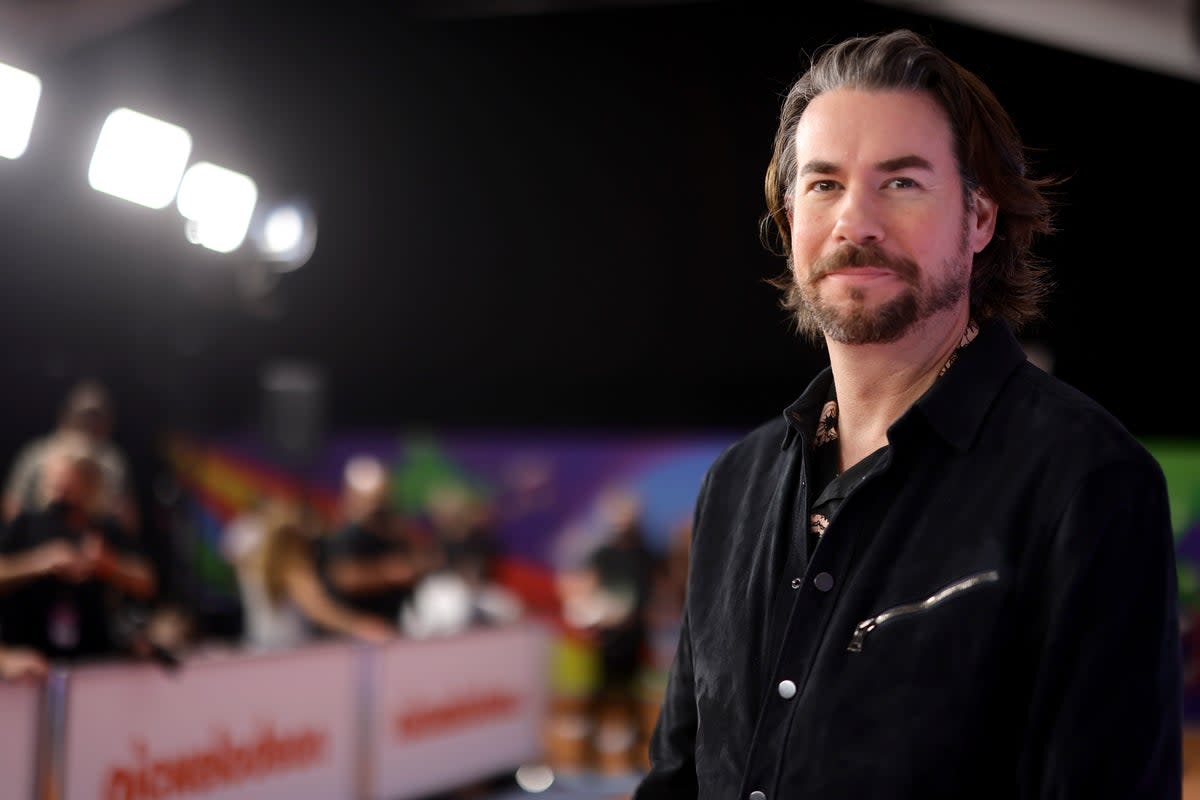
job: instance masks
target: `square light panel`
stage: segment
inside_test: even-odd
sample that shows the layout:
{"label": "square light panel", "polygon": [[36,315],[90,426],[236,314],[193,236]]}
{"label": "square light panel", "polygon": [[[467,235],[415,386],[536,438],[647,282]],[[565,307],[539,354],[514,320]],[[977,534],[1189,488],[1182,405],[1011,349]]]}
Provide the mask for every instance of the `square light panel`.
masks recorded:
{"label": "square light panel", "polygon": [[154,209],[161,209],[170,204],[174,198],[192,149],[192,137],[186,129],[127,108],[119,108],[110,113],[101,130],[89,168],[88,179],[93,189]]}
{"label": "square light panel", "polygon": [[37,76],[0,62],[0,157],[17,160],[25,151],[29,141],[41,93],[41,81]]}

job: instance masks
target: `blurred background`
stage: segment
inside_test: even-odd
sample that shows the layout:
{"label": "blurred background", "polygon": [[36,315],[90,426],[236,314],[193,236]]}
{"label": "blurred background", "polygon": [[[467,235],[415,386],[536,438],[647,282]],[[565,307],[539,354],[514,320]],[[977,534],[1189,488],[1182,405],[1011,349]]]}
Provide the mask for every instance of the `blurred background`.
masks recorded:
{"label": "blurred background", "polygon": [[[1200,5],[1193,0],[952,0],[802,3],[642,0],[410,0],[305,4],[244,0],[0,0],[0,62],[21,71],[1,102],[38,88],[32,125],[0,137],[0,387],[0,457],[13,471],[25,446],[60,425],[83,380],[95,382],[111,415],[108,436],[121,453],[139,549],[157,577],[156,599],[138,606],[150,619],[171,612],[160,647],[180,652],[204,642],[242,643],[250,636],[245,555],[276,521],[273,502],[285,501],[293,528],[318,542],[385,505],[408,562],[405,595],[383,614],[406,634],[429,634],[445,617],[418,618],[420,579],[439,572],[460,554],[443,532],[485,526],[492,619],[536,615],[556,631],[549,677],[553,698],[591,698],[601,646],[585,599],[594,552],[635,516],[647,558],[619,563],[641,576],[656,614],[640,645],[650,706],[670,652],[680,540],[702,471],[723,446],[790,404],[825,362],[824,354],[794,337],[767,281],[783,267],[759,242],[762,186],[781,96],[817,47],[850,34],[912,26],[984,78],[1016,119],[1039,171],[1069,175],[1057,235],[1039,245],[1058,281],[1045,321],[1025,333],[1030,356],[1110,409],[1161,458],[1171,483],[1190,656],[1190,620],[1200,605],[1200,420],[1187,384],[1196,342],[1197,258],[1185,254],[1197,209],[1196,108],[1200,107]],[[147,123],[168,143],[122,145],[120,123]],[[627,778],[641,765],[634,747],[607,772],[593,756],[587,768]],[[313,564],[324,570],[340,549],[319,544]],[[123,171],[152,162],[150,172],[126,188]],[[369,629],[335,628],[369,640]],[[564,715],[596,711],[565,704]]]}

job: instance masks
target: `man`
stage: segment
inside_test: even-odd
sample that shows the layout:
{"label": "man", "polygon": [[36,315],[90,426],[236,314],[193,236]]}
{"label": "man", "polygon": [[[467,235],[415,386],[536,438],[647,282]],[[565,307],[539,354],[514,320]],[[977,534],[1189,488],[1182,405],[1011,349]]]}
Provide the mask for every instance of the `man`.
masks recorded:
{"label": "man", "polygon": [[1016,126],[982,82],[915,34],[904,30],[842,42],[823,51],[785,99],[766,185],[769,212],[791,269],[780,285],[800,330],[827,345],[830,363],[790,408],[722,453],[709,470],[697,500],[686,606],[679,644],[651,747],[651,765],[634,798],[921,798],[1167,798],[1180,796],[1182,670],[1173,546],[1164,476],[1149,453],[1101,406],[1028,362],[1013,332],[1037,317],[1046,277],[1029,252],[1034,236],[1050,230],[1049,181],[1030,177]]}
{"label": "man", "polygon": [[616,713],[624,724],[635,725],[639,718],[639,677],[649,643],[648,610],[659,559],[648,544],[643,524],[644,504],[637,492],[611,488],[600,497],[599,506],[606,529],[602,541],[586,560],[583,573],[590,579],[592,595],[605,612],[595,616],[593,629],[598,652],[598,677],[591,703],[591,714],[597,721]]}
{"label": "man", "polygon": [[360,455],[350,459],[343,472],[342,499],[343,518],[340,525],[323,545],[320,569],[325,586],[335,601],[358,612],[371,615],[392,626],[399,626],[401,612],[419,576],[416,560],[408,541],[401,532],[402,522],[392,506],[387,469],[382,462],[371,456]]}
{"label": "man", "polygon": [[158,581],[150,562],[111,517],[105,502],[102,466],[91,440],[79,432],[64,432],[46,449],[38,482],[42,505],[22,511],[0,532],[0,643],[32,649],[49,659],[74,661],[126,655],[120,647],[119,614],[130,603],[151,601],[157,593]]}

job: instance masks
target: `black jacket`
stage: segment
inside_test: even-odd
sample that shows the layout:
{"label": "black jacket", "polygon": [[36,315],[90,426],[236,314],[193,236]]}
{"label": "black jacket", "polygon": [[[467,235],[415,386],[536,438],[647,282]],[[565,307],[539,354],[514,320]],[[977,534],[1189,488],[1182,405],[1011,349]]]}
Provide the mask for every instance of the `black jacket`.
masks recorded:
{"label": "black jacket", "polygon": [[889,448],[834,515],[810,562],[804,544],[809,501],[806,458],[832,374],[825,370],[783,416],[752,431],[713,462],[698,498],[682,632],[651,748],[652,767],[634,798],[719,798],[723,800],[1045,798],[1179,798],[1181,790],[1182,664],[1173,540],[1164,475],[1149,452],[1098,404],[1029,363],[1007,324],[988,322],[952,368],[888,430]]}

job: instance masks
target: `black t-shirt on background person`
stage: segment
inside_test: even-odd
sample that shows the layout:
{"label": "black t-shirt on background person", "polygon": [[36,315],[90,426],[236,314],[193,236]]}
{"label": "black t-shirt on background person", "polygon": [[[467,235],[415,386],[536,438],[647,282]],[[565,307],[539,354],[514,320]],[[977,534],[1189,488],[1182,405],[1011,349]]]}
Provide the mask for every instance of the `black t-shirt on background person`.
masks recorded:
{"label": "black t-shirt on background person", "polygon": [[322,543],[320,564],[323,583],[336,601],[358,611],[375,615],[391,622],[396,622],[403,606],[412,593],[412,585],[395,585],[383,587],[370,591],[351,592],[340,589],[331,578],[330,574],[339,561],[372,562],[391,557],[407,557],[412,555],[410,544],[398,537],[380,534],[369,527],[358,523],[348,523],[336,531]]}
{"label": "black t-shirt on background person", "polygon": [[[51,659],[64,660],[100,658],[120,654],[114,622],[121,599],[117,589],[96,575],[76,583],[54,575],[45,575],[24,582],[0,594],[0,641],[7,645],[32,647]],[[70,510],[65,504],[55,503],[41,510],[20,512],[0,534],[0,556],[18,555],[58,539],[81,548],[86,534],[98,535],[106,548],[121,553],[136,552],[136,548],[114,521],[100,518],[83,529],[76,529],[68,522]]]}

